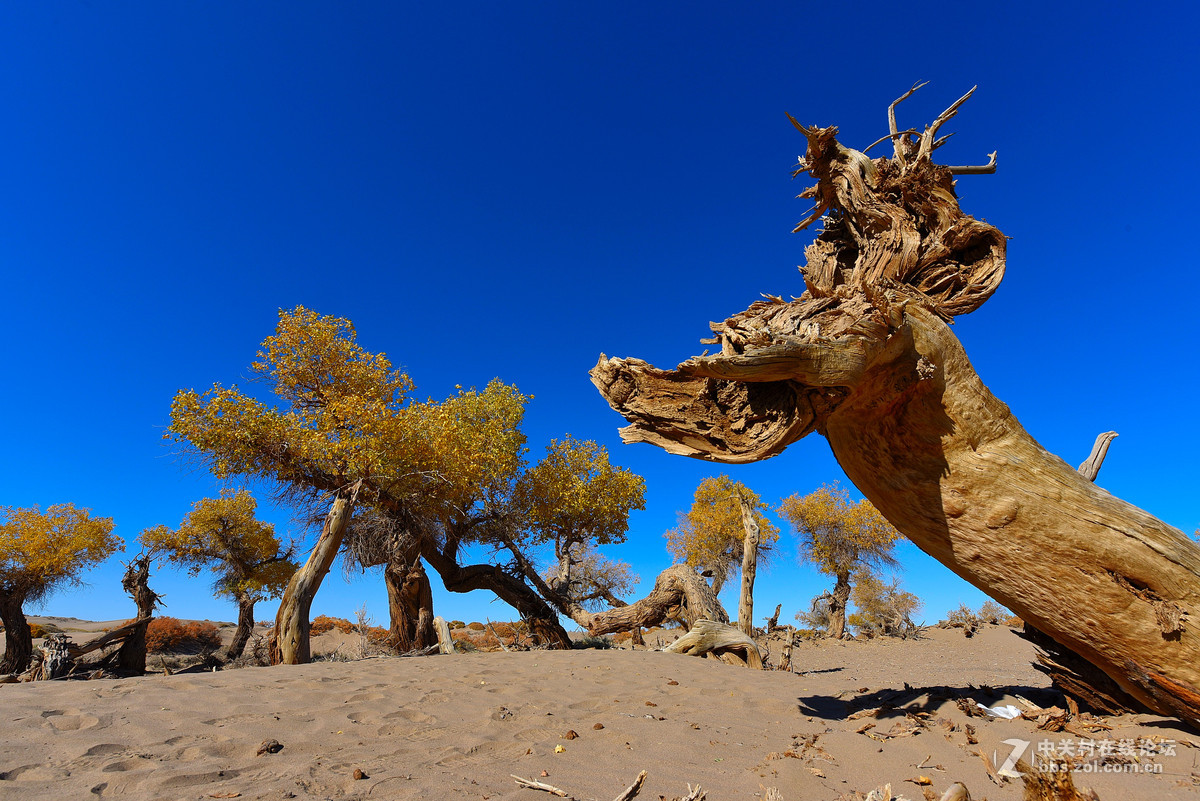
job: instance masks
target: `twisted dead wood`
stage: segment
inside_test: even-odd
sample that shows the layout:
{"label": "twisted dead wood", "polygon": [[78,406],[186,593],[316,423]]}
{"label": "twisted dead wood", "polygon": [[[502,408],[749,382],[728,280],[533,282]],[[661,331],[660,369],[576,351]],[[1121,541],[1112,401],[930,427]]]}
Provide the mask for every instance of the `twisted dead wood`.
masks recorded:
{"label": "twisted dead wood", "polygon": [[939,126],[955,113],[964,96],[921,134],[892,130],[895,156],[874,160],[835,141],[836,128],[797,127],[807,139],[808,149],[797,170],[817,180],[803,195],[816,203],[799,228],[821,219],[824,228],[806,251],[805,292],[792,302],[769,296],[712,328],[720,354],[692,358],[672,370],[659,370],[640,360],[601,358],[590,375],[603,395],[631,424],[620,432],[625,442],[650,442],[675,453],[721,462],[748,462],[769,458],[813,430],[825,436],[846,474],[887,519],[927,553],[1112,678],[1122,689],[1156,711],[1200,724],[1200,640],[1191,619],[1200,611],[1200,550],[1183,533],[1105,492],[1038,444],[978,377],[946,322],[979,307],[995,291],[1005,271],[1005,238],[997,229],[962,213],[954,190],[954,170],[931,162]]}

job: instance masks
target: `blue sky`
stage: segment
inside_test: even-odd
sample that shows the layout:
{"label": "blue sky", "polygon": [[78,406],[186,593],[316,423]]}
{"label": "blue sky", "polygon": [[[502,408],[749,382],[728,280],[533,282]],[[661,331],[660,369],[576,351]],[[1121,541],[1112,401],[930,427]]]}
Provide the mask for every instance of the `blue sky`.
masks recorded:
{"label": "blue sky", "polygon": [[[618,442],[620,421],[586,376],[601,351],[669,366],[701,350],[708,323],[743,309],[761,293],[800,294],[804,236],[789,233],[806,209],[789,169],[805,144],[784,117],[841,128],[843,144],[861,148],[886,132],[886,105],[919,79],[932,82],[898,110],[902,126],[921,127],[974,83],[980,89],[949,127],[959,133],[939,154],[948,163],[981,163],[997,149],[999,173],[959,179],[962,207],[1010,235],[1007,278],[994,298],[955,327],[981,377],[1047,449],[1078,465],[1099,431],[1119,431],[1098,484],[1190,533],[1200,525],[1197,409],[1199,324],[1190,304],[1196,265],[1190,146],[1197,134],[1196,8],[1179,4],[966,4],[899,15],[894,4],[94,3],[6,4],[0,14],[0,250],[7,304],[0,320],[5,369],[0,504],[22,506],[70,501],[114,519],[128,544],[148,525],[178,523],[193,501],[219,490],[210,476],[181,461],[161,439],[175,391],[244,381],[258,343],[272,331],[279,310],[300,304],[354,321],[364,348],[388,353],[430,397],[499,377],[534,395],[525,427],[534,459],[555,435],[596,439],[648,482],[647,509],[632,516],[630,541],[609,553],[633,564],[646,589],[668,561],[663,538],[703,477],[726,471],[772,501],[843,477],[825,442],[813,435],[767,463],[724,468]],[[925,600],[927,621],[985,597],[907,543],[899,547],[905,585]],[[785,544],[759,580],[758,613],[782,603],[786,620],[828,584]],[[87,587],[54,595],[40,611],[106,620],[130,615],[116,559],[86,576]],[[162,571],[153,578],[172,616],[233,619],[233,604],[212,598],[206,581]],[[349,617],[362,602],[377,619],[387,616],[384,590],[377,574],[345,581],[335,567],[313,610]],[[436,611],[451,619],[506,619],[511,610],[484,594],[448,595],[434,578]],[[287,508],[263,516],[299,535]]]}

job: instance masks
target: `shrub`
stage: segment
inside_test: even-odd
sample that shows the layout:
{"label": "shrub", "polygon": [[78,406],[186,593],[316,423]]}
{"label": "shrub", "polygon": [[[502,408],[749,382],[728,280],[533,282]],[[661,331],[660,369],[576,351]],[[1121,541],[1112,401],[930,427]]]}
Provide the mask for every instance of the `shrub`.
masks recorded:
{"label": "shrub", "polygon": [[898,577],[886,583],[870,571],[859,571],[856,575],[856,582],[851,596],[857,610],[847,621],[859,633],[868,637],[881,636],[897,636],[903,638],[914,635],[918,628],[911,618],[922,608],[922,603],[915,595],[901,589]]}
{"label": "shrub", "polygon": [[467,624],[466,628],[472,631],[481,632],[485,630],[484,624],[477,622],[472,622]]}
{"label": "shrub", "polygon": [[343,618],[337,618],[324,615],[320,615],[313,619],[310,624],[310,634],[315,636],[329,632],[335,629],[345,634],[349,634],[354,633],[354,625],[349,621]]}
{"label": "shrub", "polygon": [[586,635],[572,642],[572,648],[577,650],[588,649],[609,649],[613,648],[613,642],[610,637]]}
{"label": "shrub", "polygon": [[222,644],[218,627],[209,621],[192,621],[184,622],[171,617],[159,617],[151,620],[146,633],[147,650],[154,653],[199,651],[218,648]]}
{"label": "shrub", "polygon": [[467,626],[463,621],[456,620],[448,622],[448,627],[452,630],[465,628]]}

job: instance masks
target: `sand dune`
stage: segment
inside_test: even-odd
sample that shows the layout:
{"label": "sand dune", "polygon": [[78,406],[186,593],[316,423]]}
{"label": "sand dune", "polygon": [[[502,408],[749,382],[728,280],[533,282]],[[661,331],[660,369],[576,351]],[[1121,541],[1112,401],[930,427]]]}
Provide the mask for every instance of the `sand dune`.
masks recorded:
{"label": "sand dune", "polygon": [[[47,799],[110,797],[158,799],[410,798],[549,799],[547,793],[516,787],[510,773],[560,787],[578,798],[611,799],[643,769],[650,774],[639,798],[675,798],[700,783],[712,799],[754,799],[776,786],[786,800],[854,798],[890,781],[894,793],[921,800],[924,788],[904,780],[926,776],[937,795],[954,781],[964,782],[976,799],[1021,798],[1021,782],[994,785],[977,751],[1003,759],[1012,751],[1006,739],[1064,741],[1074,734],[1039,732],[1034,721],[966,717],[955,701],[961,695],[989,704],[1052,703],[1042,676],[1028,665],[1033,649],[1007,629],[987,626],[971,640],[958,631],[931,630],[924,640],[805,644],[794,655],[800,673],[748,671],[709,660],[648,651],[592,650],[560,652],[473,653],[416,658],[385,658],[118,680],[41,682],[1,686],[0,797]],[[1147,715],[1110,719],[1113,730],[1097,732],[1094,740],[1174,741],[1174,754],[1140,758],[1162,766],[1163,774],[1077,773],[1077,784],[1094,788],[1102,799],[1200,799],[1200,751],[1190,743],[1200,738],[1174,722]],[[269,739],[283,745],[276,753],[258,753]],[[890,702],[899,708],[856,715]],[[968,744],[966,725],[973,726],[978,744]]]}

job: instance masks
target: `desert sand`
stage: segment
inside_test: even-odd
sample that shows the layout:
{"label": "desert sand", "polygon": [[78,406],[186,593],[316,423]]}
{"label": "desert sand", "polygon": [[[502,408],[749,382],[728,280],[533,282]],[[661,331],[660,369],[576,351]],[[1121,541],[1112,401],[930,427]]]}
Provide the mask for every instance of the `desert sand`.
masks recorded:
{"label": "desert sand", "polygon": [[[0,799],[389,798],[551,799],[545,791],[518,787],[511,774],[561,788],[577,799],[613,799],[644,769],[649,774],[639,799],[675,799],[700,784],[710,799],[755,799],[775,787],[786,800],[857,798],[890,782],[892,793],[916,801],[962,781],[974,799],[1019,799],[1023,793],[1020,779],[994,783],[979,753],[1000,765],[1013,750],[1004,740],[1028,740],[1027,760],[1043,741],[1082,741],[1075,733],[1038,731],[1035,720],[967,716],[956,701],[963,698],[989,706],[1063,703],[1030,664],[1034,648],[1005,627],[987,626],[969,640],[958,630],[930,629],[922,639],[803,643],[794,650],[795,671],[751,671],[711,660],[645,650],[483,652],[421,657],[393,657],[116,680],[62,681],[0,685]],[[1094,789],[1101,799],[1200,799],[1200,736],[1175,721],[1145,714],[1104,719],[1113,729],[1095,731],[1093,748],[1152,745],[1160,753],[1093,761],[1095,772],[1074,774],[1076,785]],[[670,640],[676,633],[654,632],[646,642]]]}

